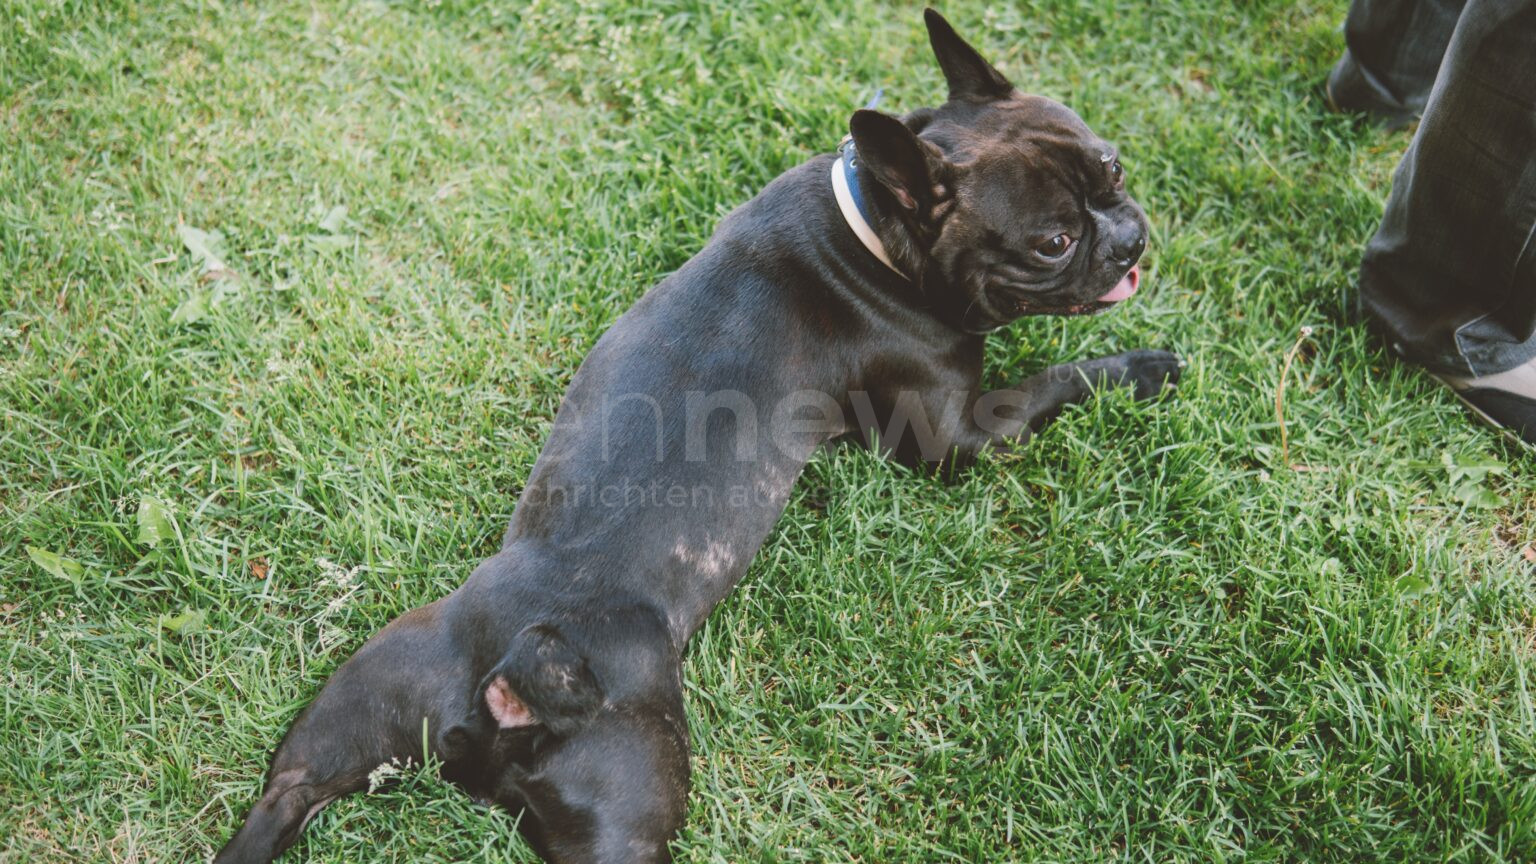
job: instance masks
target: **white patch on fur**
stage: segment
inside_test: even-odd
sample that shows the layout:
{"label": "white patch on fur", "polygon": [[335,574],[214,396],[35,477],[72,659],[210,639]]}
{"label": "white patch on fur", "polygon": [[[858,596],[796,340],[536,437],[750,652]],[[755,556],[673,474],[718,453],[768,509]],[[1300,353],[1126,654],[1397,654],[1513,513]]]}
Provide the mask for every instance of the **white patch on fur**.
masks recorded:
{"label": "white patch on fur", "polygon": [[762,476],[756,482],[756,494],[765,501],[776,501],[786,496],[792,487],[798,476],[798,472],[787,470],[773,463],[769,463],[762,466]]}
{"label": "white patch on fur", "polygon": [[729,572],[737,563],[737,555],[727,544],[711,540],[707,541],[701,549],[690,548],[684,541],[679,540],[672,551],[674,556],[709,579],[717,579]]}

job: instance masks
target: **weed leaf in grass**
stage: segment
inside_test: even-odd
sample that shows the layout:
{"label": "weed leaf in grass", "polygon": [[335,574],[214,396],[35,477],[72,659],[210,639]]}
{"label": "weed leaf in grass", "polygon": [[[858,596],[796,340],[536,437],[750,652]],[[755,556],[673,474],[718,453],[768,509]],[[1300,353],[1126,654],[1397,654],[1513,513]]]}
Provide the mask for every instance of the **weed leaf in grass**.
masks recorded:
{"label": "weed leaf in grass", "polygon": [[137,521],[138,527],[137,542],[155,549],[161,541],[174,539],[174,530],[165,505],[155,498],[143,497],[140,501],[137,513]]}
{"label": "weed leaf in grass", "polygon": [[172,324],[194,324],[207,317],[209,310],[209,293],[198,289],[175,309],[170,320]]}
{"label": "weed leaf in grass", "polygon": [[337,205],[329,209],[316,223],[319,228],[325,232],[333,235],[341,233],[347,223],[348,207]]}
{"label": "weed leaf in grass", "polygon": [[[211,290],[197,289],[175,309],[171,317],[171,324],[195,324],[203,320],[224,303],[240,296],[240,283],[223,277]],[[218,271],[226,277],[233,276],[227,271]]]}
{"label": "weed leaf in grass", "polygon": [[1477,509],[1491,509],[1499,507],[1505,503],[1505,499],[1494,491],[1482,485],[1477,481],[1469,481],[1456,486],[1452,491],[1452,497],[1469,507]]}
{"label": "weed leaf in grass", "polygon": [[65,580],[78,586],[84,573],[84,566],[79,562],[49,550],[33,546],[26,546],[28,555],[33,562],[47,573],[57,578]]}
{"label": "weed leaf in grass", "polygon": [[1505,498],[1483,484],[1490,476],[1506,474],[1508,468],[1501,460],[1488,456],[1456,456],[1448,449],[1441,452],[1441,464],[1445,471],[1451,497],[1466,506],[1477,509],[1492,509],[1505,504]]}
{"label": "weed leaf in grass", "polygon": [[351,224],[348,215],[349,211],[347,207],[339,205],[326,209],[317,203],[311,212],[311,218],[315,220],[315,224],[323,233],[306,235],[305,242],[310,249],[327,255],[351,249],[355,241],[355,235],[343,231]]}
{"label": "weed leaf in grass", "polygon": [[328,255],[350,249],[354,243],[354,237],[350,235],[334,235],[312,234],[305,237],[306,246],[317,252]]}
{"label": "weed leaf in grass", "polygon": [[1444,450],[1442,454],[1442,463],[1447,470],[1451,484],[1458,484],[1462,481],[1473,483],[1482,483],[1489,475],[1503,475],[1508,467],[1496,458],[1485,456],[1453,456],[1450,450]]}
{"label": "weed leaf in grass", "polygon": [[205,627],[207,611],[187,609],[176,615],[162,615],[159,619],[160,626],[167,631],[180,635],[185,635],[202,631]]}
{"label": "weed leaf in grass", "polygon": [[178,236],[187,250],[201,264],[201,274],[209,278],[219,278],[233,275],[222,259],[223,235],[218,231],[207,232],[182,223],[177,229]]}

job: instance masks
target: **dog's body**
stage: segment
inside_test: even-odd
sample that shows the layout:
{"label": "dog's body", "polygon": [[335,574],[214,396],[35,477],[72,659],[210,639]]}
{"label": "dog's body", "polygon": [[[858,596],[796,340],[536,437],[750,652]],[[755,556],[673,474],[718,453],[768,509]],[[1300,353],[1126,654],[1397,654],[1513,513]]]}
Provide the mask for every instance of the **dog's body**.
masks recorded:
{"label": "dog's body", "polygon": [[[949,103],[899,120],[863,110],[853,117],[858,173],[888,265],[856,237],[828,181],[839,157],[827,155],[789,171],[723,221],[707,248],[637,302],[597,343],[574,378],[502,544],[453,595],[400,616],[345,663],[288,733],[273,760],[266,791],[217,862],[268,862],[283,851],[320,806],[366,785],[369,772],[392,759],[423,757],[423,741],[449,778],[524,815],[523,829],[544,858],[564,862],[663,861],[686,808],[688,749],[681,684],[681,651],[708,614],[733,589],[780,514],[802,466],[817,447],[843,435],[874,442],[901,461],[949,468],[1024,435],[1098,383],[1130,385],[1147,397],[1178,377],[1173,355],[1144,351],[1047,370],[1008,391],[979,393],[983,332],[1028,312],[1091,312],[1133,291],[1146,223],[1104,155],[1110,151],[1065,107],[1017,92],[931,11],[930,36],[952,89]],[[1029,194],[1055,212],[1018,217],[1015,194]],[[1018,189],[999,191],[999,175],[1017,181]],[[1062,214],[1068,200],[1083,201],[1075,216]]]}

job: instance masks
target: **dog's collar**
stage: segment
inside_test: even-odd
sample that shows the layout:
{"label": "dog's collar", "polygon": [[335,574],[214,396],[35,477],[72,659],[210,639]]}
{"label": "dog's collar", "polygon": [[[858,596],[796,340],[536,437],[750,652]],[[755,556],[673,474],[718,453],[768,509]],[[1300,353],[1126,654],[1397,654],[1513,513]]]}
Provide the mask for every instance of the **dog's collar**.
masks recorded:
{"label": "dog's collar", "polygon": [[907,278],[892,262],[883,244],[874,230],[869,219],[869,210],[861,190],[857,174],[857,156],[853,141],[846,139],[840,147],[840,155],[831,166],[831,180],[837,202],[842,215],[852,231],[866,248],[887,267],[898,275]]}

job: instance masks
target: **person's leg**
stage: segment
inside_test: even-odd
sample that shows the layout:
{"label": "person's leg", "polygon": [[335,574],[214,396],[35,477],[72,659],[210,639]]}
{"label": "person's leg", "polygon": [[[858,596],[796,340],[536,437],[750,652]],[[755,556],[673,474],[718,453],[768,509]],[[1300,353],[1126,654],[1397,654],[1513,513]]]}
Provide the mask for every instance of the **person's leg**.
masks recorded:
{"label": "person's leg", "polygon": [[1328,96],[1336,108],[1369,112],[1396,124],[1406,123],[1422,113],[1450,39],[1466,0],[1353,0],[1344,27],[1346,48],[1327,81]]}
{"label": "person's leg", "polygon": [[1382,326],[1399,354],[1440,374],[1487,414],[1536,442],[1536,374],[1508,373],[1536,358],[1536,140],[1536,0],[1471,0],[1457,25],[1420,126],[1395,174],[1382,225],[1365,250],[1359,282],[1366,311]]}

